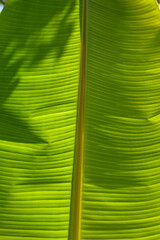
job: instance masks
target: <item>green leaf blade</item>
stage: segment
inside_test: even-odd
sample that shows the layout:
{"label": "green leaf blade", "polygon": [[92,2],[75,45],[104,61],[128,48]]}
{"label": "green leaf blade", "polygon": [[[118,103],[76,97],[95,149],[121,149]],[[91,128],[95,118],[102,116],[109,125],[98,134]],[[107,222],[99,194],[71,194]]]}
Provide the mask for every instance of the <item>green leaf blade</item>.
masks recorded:
{"label": "green leaf blade", "polygon": [[7,4],[0,17],[1,34],[0,43],[0,64],[1,68],[0,77],[0,113],[1,117],[0,130],[0,190],[1,194],[0,199],[0,238],[8,240],[17,239],[35,240],[40,239],[56,239],[67,240],[68,236],[70,205],[72,172],[75,132],[79,66],[79,7],[77,1],[56,1],[52,2],[48,0],[42,3],[38,1],[31,2],[25,1],[8,1]]}
{"label": "green leaf blade", "polygon": [[82,208],[82,240],[99,239],[97,240],[125,239],[129,240],[133,239],[140,240],[144,239],[153,240],[158,239],[159,235],[159,138],[160,137],[159,126],[160,121],[159,114],[159,97],[160,81],[159,66],[160,58],[159,33],[160,21],[158,9],[153,1],[137,1],[131,2],[126,0],[118,1],[104,1],[88,0],[87,56],[86,61],[86,78],[84,138],[84,170]]}

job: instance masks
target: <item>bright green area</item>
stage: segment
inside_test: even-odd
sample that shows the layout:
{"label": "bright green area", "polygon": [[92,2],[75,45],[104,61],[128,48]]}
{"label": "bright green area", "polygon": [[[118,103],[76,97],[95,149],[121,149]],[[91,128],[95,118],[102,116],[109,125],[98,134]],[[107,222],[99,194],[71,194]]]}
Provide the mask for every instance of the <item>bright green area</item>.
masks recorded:
{"label": "bright green area", "polygon": [[88,0],[88,19],[87,42],[86,85],[85,125],[84,134],[84,163],[82,231],[82,240],[113,240],[160,240],[160,235],[159,229],[160,217],[160,130],[160,29],[160,14],[154,0],[137,0],[133,1],[127,0]]}
{"label": "bright green area", "polygon": [[67,240],[68,236],[70,203],[72,171],[74,148],[78,83],[79,67],[80,35],[79,24],[79,10],[78,1],[74,0],[56,0],[52,1],[48,0],[42,1],[36,0],[32,1],[20,0],[8,0],[5,8],[0,17],[0,240],[29,240],[50,239]]}

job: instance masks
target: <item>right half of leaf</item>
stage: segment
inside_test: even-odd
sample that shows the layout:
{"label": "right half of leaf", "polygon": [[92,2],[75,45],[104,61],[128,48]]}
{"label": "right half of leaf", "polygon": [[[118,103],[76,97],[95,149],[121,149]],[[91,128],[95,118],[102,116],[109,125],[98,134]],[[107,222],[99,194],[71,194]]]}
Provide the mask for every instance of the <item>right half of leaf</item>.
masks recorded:
{"label": "right half of leaf", "polygon": [[160,76],[160,13],[154,0],[145,1],[141,0],[129,1],[131,0],[100,0],[88,0],[87,15],[86,68],[85,89],[84,152],[83,194],[82,199],[82,239],[85,240],[115,240],[122,239],[129,240],[133,239],[140,240],[158,240],[160,234],[159,230],[160,216],[160,200],[159,196],[160,188],[159,182],[160,176]]}

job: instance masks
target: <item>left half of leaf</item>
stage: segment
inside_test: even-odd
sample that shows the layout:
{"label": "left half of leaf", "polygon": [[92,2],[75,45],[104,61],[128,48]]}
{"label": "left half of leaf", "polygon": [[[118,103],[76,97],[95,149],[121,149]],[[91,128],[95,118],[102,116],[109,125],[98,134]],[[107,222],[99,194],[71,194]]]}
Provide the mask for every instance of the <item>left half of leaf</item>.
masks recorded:
{"label": "left half of leaf", "polygon": [[68,236],[71,190],[72,172],[75,132],[78,87],[79,63],[80,42],[79,29],[79,11],[78,0],[50,0],[42,1],[8,0],[5,8],[0,17],[0,137],[0,240],[46,240],[50,239],[67,240]]}

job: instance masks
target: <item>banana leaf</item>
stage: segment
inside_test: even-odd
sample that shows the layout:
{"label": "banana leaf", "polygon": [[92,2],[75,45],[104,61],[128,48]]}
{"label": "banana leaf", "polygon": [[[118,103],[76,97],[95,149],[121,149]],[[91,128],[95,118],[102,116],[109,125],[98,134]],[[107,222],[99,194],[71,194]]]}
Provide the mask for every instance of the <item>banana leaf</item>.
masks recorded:
{"label": "banana leaf", "polygon": [[40,1],[8,0],[0,16],[0,240],[112,240],[159,240],[160,204],[159,186],[160,128],[160,25],[160,13],[155,0],[137,0],[133,1],[125,0],[53,0]]}

